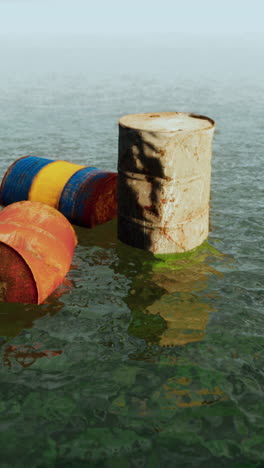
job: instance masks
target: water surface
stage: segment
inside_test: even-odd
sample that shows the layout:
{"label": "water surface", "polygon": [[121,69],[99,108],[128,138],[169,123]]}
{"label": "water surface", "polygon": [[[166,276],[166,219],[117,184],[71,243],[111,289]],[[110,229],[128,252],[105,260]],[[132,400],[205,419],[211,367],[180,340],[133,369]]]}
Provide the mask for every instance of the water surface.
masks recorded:
{"label": "water surface", "polygon": [[202,247],[186,255],[153,256],[117,241],[115,220],[91,230],[76,228],[79,242],[66,283],[41,306],[0,304],[1,365],[0,370],[0,423],[1,467],[76,467],[89,466],[122,467],[199,466],[262,467],[264,462],[264,398],[263,231],[263,164],[264,142],[263,122],[264,88],[263,42],[250,38],[181,39],[177,37],[117,39],[82,37],[48,38],[0,38],[1,71],[0,78],[0,177],[14,160],[26,154],[62,159],[106,169],[117,170],[117,121],[124,114],[137,112],[184,111],[206,115],[217,121],[214,143],[211,198],[210,237]]}

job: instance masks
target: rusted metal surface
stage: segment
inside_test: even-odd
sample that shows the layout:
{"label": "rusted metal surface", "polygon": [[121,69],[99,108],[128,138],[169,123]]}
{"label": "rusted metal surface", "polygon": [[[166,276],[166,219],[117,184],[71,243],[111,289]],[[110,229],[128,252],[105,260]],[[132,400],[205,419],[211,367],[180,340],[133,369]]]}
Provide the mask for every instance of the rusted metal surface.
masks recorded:
{"label": "rusted metal surface", "polygon": [[85,203],[82,221],[82,225],[89,227],[93,227],[99,224],[102,224],[116,217],[117,215],[117,174],[113,173],[105,173],[104,177],[96,181],[94,184],[92,193]]}
{"label": "rusted metal surface", "polygon": [[182,113],[162,113],[158,114],[138,114],[125,116],[119,120],[118,200],[118,236],[120,240],[130,245],[157,253],[183,252],[194,248],[202,243],[208,236],[212,138],[215,124],[212,120],[206,117]]}
{"label": "rusted metal surface", "polygon": [[0,302],[9,302],[32,303],[37,303],[37,290],[35,280],[29,267],[21,256],[11,247],[1,242],[0,245],[0,255],[1,259],[0,264]]}
{"label": "rusted metal surface", "polygon": [[117,216],[117,173],[113,173],[106,171],[102,171],[95,168],[86,168],[77,172],[69,181],[66,185],[62,193],[58,209],[74,224],[91,228],[97,225],[109,221]]}
{"label": "rusted metal surface", "polygon": [[[0,212],[0,249],[1,261],[0,278],[1,294],[0,299],[11,302],[41,303],[60,285],[69,269],[77,240],[73,228],[64,216],[56,210],[46,205],[36,202],[25,201],[10,205]],[[11,256],[8,258],[8,251]]]}

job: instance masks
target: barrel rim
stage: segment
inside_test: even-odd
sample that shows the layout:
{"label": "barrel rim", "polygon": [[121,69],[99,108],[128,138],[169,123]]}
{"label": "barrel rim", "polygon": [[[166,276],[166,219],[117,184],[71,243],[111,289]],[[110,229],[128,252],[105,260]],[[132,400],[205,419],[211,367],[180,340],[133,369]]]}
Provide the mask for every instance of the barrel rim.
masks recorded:
{"label": "barrel rim", "polygon": [[12,170],[15,165],[20,161],[26,158],[31,157],[35,157],[35,155],[25,155],[15,160],[8,168],[5,173],[1,182],[0,189],[0,203],[3,207],[4,206],[2,196],[3,191],[6,180],[8,176]]}
{"label": "barrel rim", "polygon": [[151,133],[171,134],[179,132],[178,130],[150,130],[139,128],[135,126],[129,126],[123,123],[121,120],[128,116],[132,117],[141,116],[146,115],[144,116],[149,116],[157,114],[159,115],[169,115],[167,114],[176,115],[174,114],[188,116],[192,118],[195,118],[203,120],[206,120],[211,124],[207,127],[194,130],[184,130],[180,132],[180,134],[189,133],[195,133],[212,129],[214,129],[216,125],[215,121],[211,118],[206,116],[189,112],[169,112],[163,111],[161,112],[142,113],[128,114],[124,115],[120,118],[118,122],[120,127],[133,130]]}

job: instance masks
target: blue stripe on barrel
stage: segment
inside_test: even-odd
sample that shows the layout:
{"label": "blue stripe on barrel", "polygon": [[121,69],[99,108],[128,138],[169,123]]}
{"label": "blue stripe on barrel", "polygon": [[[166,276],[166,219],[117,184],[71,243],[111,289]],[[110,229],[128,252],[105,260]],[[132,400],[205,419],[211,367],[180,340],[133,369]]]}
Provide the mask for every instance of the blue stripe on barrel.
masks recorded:
{"label": "blue stripe on barrel", "polygon": [[1,204],[6,205],[16,202],[26,200],[28,199],[28,195],[34,178],[43,167],[55,161],[54,160],[32,156],[28,156],[19,159],[9,168],[3,180],[1,188]]}
{"label": "blue stripe on barrel", "polygon": [[[59,203],[58,209],[72,222],[78,224],[82,224],[83,213],[86,202],[91,193],[92,184],[89,191],[89,183],[87,188],[87,182],[92,181],[99,178],[104,176],[105,172],[101,171],[95,167],[87,167],[76,172],[69,180],[65,186],[62,192]],[[84,183],[86,191],[81,190]]]}

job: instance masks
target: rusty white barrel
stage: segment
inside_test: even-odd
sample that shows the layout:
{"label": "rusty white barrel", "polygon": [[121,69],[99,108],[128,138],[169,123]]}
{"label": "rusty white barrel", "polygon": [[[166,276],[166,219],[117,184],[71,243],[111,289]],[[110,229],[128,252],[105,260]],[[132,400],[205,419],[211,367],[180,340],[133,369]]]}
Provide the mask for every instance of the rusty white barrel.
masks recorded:
{"label": "rusty white barrel", "polygon": [[119,122],[118,198],[118,238],[127,244],[156,253],[171,253],[188,251],[200,245],[208,237],[209,223],[209,207],[211,168],[212,141],[215,124],[213,120],[207,117],[188,113],[166,112],[160,113],[134,114],[123,116]]}

